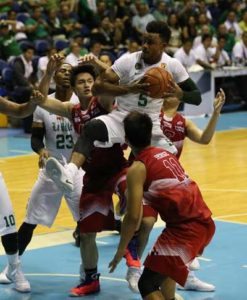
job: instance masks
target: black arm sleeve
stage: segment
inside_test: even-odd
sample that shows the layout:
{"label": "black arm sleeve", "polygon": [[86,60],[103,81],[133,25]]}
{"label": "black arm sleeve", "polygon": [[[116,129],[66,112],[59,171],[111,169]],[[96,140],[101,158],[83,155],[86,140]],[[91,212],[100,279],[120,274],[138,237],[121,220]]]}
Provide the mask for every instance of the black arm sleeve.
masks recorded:
{"label": "black arm sleeve", "polygon": [[188,78],[188,79],[178,84],[183,91],[183,95],[182,102],[184,102],[190,104],[198,105],[200,104],[202,100],[201,97],[201,93],[195,83],[191,78]]}
{"label": "black arm sleeve", "polygon": [[32,127],[31,144],[31,146],[34,152],[39,153],[39,151],[45,147],[43,140],[45,135],[45,128],[43,127]]}

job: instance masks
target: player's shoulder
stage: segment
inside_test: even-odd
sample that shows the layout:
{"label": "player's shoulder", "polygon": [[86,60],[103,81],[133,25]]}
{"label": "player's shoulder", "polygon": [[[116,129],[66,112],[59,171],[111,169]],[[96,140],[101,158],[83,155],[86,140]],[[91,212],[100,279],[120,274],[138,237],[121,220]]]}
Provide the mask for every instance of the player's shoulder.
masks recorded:
{"label": "player's shoulder", "polygon": [[179,60],[177,58],[169,56],[167,53],[164,53],[162,54],[161,63],[164,63],[169,66],[172,66],[180,64]]}

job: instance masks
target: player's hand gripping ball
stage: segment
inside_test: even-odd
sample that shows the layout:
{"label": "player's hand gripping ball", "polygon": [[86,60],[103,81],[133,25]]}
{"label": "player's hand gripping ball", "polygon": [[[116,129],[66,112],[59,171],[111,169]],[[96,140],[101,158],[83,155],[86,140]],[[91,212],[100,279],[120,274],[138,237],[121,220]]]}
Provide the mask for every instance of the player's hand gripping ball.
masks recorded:
{"label": "player's hand gripping ball", "polygon": [[167,71],[163,68],[159,67],[152,67],[145,73],[142,82],[145,83],[149,83],[149,86],[146,88],[148,92],[148,95],[153,98],[162,98],[164,97],[164,93],[169,92],[170,84],[171,81],[173,81],[172,75]]}

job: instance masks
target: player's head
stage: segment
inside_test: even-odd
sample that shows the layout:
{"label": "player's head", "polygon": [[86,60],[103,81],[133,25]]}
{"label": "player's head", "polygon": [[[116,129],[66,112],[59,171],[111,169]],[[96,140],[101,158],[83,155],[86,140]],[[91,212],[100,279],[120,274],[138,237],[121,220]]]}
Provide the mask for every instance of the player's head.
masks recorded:
{"label": "player's head", "polygon": [[86,65],[80,65],[76,67],[73,68],[70,79],[71,85],[74,91],[78,97],[79,99],[90,98],[92,97],[92,87],[95,81],[97,75],[95,69],[92,65],[88,64],[84,64]]}
{"label": "player's head", "polygon": [[152,130],[152,121],[148,115],[144,113],[136,112],[138,111],[133,111],[126,116],[124,120],[124,125],[126,140],[128,144],[129,144],[131,148],[140,149],[144,148],[150,145],[151,144]]}
{"label": "player's head", "polygon": [[70,80],[70,76],[72,71],[72,67],[71,65],[67,63],[63,63],[59,69],[55,72],[54,76],[54,80],[56,84],[57,87],[61,87],[66,89],[67,88],[71,88]]}
{"label": "player's head", "polygon": [[171,31],[167,24],[165,22],[161,21],[152,21],[147,24],[146,31],[143,36],[142,53],[142,57],[145,62],[149,64],[153,64],[157,63],[160,59],[164,50],[168,43],[170,39],[171,35]]}

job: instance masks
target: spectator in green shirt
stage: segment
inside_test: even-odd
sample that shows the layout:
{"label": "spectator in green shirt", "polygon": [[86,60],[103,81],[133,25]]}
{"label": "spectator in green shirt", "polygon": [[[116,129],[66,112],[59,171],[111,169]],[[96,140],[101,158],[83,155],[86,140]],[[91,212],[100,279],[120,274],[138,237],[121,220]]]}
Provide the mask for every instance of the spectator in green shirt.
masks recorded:
{"label": "spectator in green shirt", "polygon": [[26,27],[26,32],[29,38],[34,41],[34,40],[41,39],[46,39],[48,36],[48,25],[44,19],[42,17],[42,12],[40,7],[35,7],[31,16],[31,18],[28,18],[25,23]]}
{"label": "spectator in green shirt", "polygon": [[9,24],[6,20],[0,22],[0,55],[2,59],[7,60],[11,57],[13,56],[17,56],[21,54],[21,50],[20,47],[15,38],[15,33],[9,30]]}
{"label": "spectator in green shirt", "polygon": [[12,8],[12,6],[14,2],[13,0],[0,0],[0,13],[4,13],[10,11]]}

